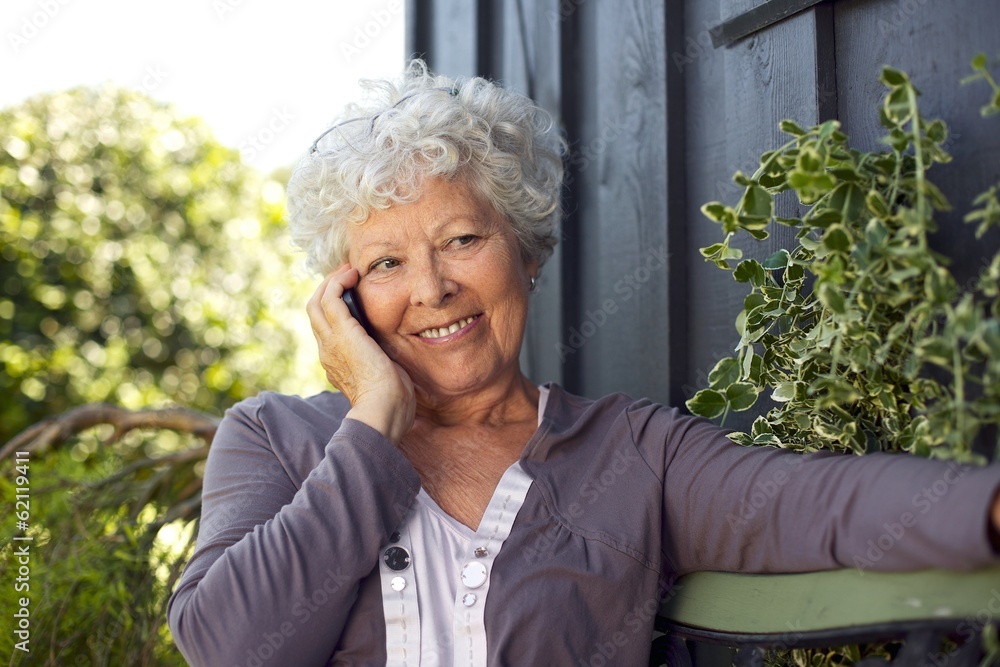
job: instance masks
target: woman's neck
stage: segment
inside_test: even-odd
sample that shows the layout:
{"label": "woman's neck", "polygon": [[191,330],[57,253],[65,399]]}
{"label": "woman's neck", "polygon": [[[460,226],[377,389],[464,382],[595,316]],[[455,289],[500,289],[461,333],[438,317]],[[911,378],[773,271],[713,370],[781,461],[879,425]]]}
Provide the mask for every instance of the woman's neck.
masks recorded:
{"label": "woman's neck", "polygon": [[438,426],[501,426],[525,422],[537,422],[538,416],[537,411],[539,396],[539,389],[518,370],[508,380],[497,382],[478,390],[466,391],[453,395],[417,390],[417,419]]}

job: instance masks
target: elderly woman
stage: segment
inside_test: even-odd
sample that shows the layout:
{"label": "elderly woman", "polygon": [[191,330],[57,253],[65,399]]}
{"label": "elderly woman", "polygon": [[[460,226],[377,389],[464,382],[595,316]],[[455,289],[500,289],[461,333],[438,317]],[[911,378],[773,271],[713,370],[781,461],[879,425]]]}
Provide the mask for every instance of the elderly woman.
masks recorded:
{"label": "elderly woman", "polygon": [[[399,83],[371,83],[368,101],[324,134],[297,166],[288,187],[293,238],[326,275],[308,305],[322,365],[337,392],[306,398],[266,393],[237,405],[224,417],[207,462],[198,546],[171,600],[169,619],[175,640],[191,664],[218,667],[344,665],[578,665],[600,655],[608,664],[645,665],[657,605],[679,575],[695,570],[801,571],[853,566],[888,525],[906,524],[905,536],[876,563],[879,568],[971,567],[995,561],[987,528],[1000,470],[964,468],[902,456],[813,456],[736,446],[714,425],[659,405],[618,394],[590,401],[553,384],[538,387],[521,372],[518,359],[531,292],[556,240],[564,145],[545,114],[527,99],[480,78],[458,82],[434,77],[415,61]],[[368,331],[351,315],[341,296],[353,289],[369,317]]]}

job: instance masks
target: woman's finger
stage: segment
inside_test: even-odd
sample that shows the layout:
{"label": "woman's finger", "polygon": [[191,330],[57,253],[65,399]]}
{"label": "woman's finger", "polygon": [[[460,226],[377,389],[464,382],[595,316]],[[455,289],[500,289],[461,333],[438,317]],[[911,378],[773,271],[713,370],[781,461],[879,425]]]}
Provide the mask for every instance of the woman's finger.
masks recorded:
{"label": "woman's finger", "polygon": [[350,315],[342,298],[345,291],[357,286],[360,277],[358,272],[349,265],[343,265],[333,272],[328,277],[325,288],[322,292],[320,302],[327,317],[340,319]]}
{"label": "woman's finger", "polygon": [[[343,302],[342,296],[345,290],[356,286],[359,278],[358,272],[351,268],[349,264],[344,264],[326,276],[317,287],[307,304],[307,311],[315,335],[328,333],[336,325],[350,321],[350,314]],[[340,326],[336,326],[336,330],[340,330]]]}

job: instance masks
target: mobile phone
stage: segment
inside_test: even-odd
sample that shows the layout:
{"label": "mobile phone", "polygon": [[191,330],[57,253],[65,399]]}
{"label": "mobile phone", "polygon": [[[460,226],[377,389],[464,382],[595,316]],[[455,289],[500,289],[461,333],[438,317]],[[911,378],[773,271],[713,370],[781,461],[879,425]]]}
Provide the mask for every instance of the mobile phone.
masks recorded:
{"label": "mobile phone", "polygon": [[354,289],[346,289],[342,297],[348,308],[351,314],[363,327],[370,337],[375,338],[373,328],[365,315],[359,298]]}

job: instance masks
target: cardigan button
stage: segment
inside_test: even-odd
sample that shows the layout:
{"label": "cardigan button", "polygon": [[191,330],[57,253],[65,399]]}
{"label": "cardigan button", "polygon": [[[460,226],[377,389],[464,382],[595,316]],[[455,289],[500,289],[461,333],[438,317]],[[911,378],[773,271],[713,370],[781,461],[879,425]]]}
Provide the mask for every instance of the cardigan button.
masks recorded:
{"label": "cardigan button", "polygon": [[475,561],[471,561],[464,566],[461,573],[461,577],[463,584],[469,588],[477,588],[483,585],[487,579],[487,567],[481,562]]}
{"label": "cardigan button", "polygon": [[404,547],[394,546],[387,549],[384,553],[383,559],[385,563],[391,570],[398,571],[404,570],[410,565],[411,561],[410,555]]}

